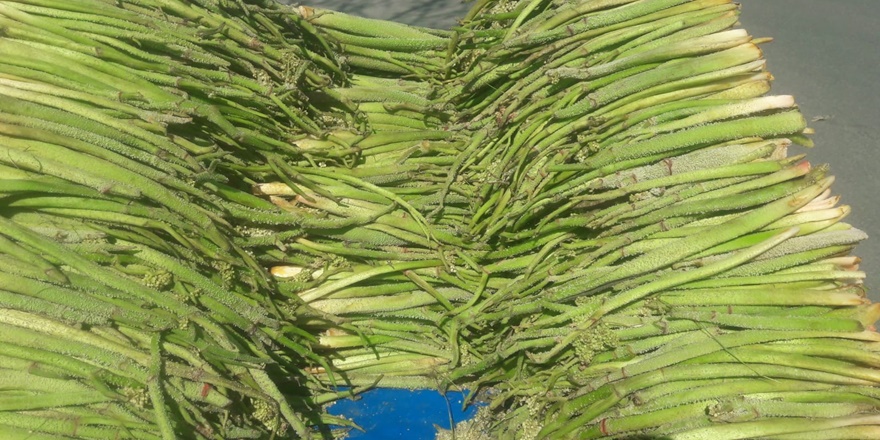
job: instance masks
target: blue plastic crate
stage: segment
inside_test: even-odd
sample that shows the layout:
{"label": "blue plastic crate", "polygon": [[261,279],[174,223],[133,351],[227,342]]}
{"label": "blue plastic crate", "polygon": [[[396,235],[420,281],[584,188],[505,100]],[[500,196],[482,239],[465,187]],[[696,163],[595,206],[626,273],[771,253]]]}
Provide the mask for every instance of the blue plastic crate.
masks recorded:
{"label": "blue plastic crate", "polygon": [[467,392],[447,392],[445,395],[433,390],[376,389],[363,393],[356,398],[338,401],[329,408],[328,412],[334,415],[347,417],[365,429],[365,433],[352,429],[348,438],[360,440],[434,440],[436,431],[435,425],[445,429],[450,429],[450,418],[455,424],[473,417],[477,410],[477,405],[471,405],[462,412],[462,403]]}

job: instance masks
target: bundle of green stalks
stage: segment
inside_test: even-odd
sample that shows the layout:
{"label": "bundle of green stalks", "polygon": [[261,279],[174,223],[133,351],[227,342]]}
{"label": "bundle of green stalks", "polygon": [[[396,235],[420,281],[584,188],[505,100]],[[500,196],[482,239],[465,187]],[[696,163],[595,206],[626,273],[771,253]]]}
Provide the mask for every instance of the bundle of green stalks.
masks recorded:
{"label": "bundle of green stalks", "polygon": [[476,421],[456,429],[456,437],[521,439],[661,437],[690,438],[880,438],[878,336],[872,326],[880,310],[866,301],[853,248],[865,235],[842,221],[850,209],[836,204],[827,170],[786,154],[790,143],[810,144],[805,123],[790,96],[766,96],[771,81],[755,39],[736,27],[738,7],[727,0],[481,0],[452,31],[418,28],[258,0],[0,0],[0,381],[0,434],[10,439],[200,438],[331,438],[351,422],[324,414],[323,404],[370,387],[468,388],[489,401]]}
{"label": "bundle of green stalks", "polygon": [[320,343],[347,357],[334,362],[351,381],[389,386],[462,386],[491,390],[486,416],[455,433],[487,438],[573,438],[655,436],[678,438],[822,438],[877,438],[875,307],[865,299],[857,258],[848,254],[864,234],[841,221],[850,210],[830,194],[827,170],[786,155],[791,142],[810,145],[809,132],[791,97],[766,96],[772,78],[765,70],[757,40],[736,28],[738,6],[726,1],[552,2],[480,2],[453,34],[445,82],[430,95],[434,106],[452,103],[452,129],[474,133],[453,162],[433,210],[421,209],[433,225],[451,224],[467,245],[443,253],[435,267],[404,267],[412,251],[388,266],[365,265],[300,295],[312,306],[350,319],[360,335],[331,330],[321,336]]}
{"label": "bundle of green stalks", "polygon": [[254,179],[281,178],[310,186],[294,169],[321,160],[344,162],[351,155],[319,150],[304,152],[295,142],[339,127],[360,125],[359,116],[321,91],[348,81],[335,56],[307,23],[265,1],[219,6],[212,2],[152,1],[42,1],[0,2],[0,149],[0,218],[0,298],[2,385],[2,438],[233,438],[308,437],[316,429],[330,436],[329,426],[350,424],[322,413],[321,405],[340,396],[303,374],[306,368],[326,362],[308,349],[308,335],[297,326],[300,303],[279,290],[263,266],[259,249],[273,246],[325,221],[311,214],[292,215],[249,193]]}

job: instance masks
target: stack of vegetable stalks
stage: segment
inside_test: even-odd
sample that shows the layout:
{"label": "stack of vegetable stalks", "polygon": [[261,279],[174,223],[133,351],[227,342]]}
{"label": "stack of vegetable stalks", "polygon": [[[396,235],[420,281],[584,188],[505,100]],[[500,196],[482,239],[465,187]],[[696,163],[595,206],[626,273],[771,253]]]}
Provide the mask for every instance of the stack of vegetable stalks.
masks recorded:
{"label": "stack of vegetable stalks", "polygon": [[252,438],[333,436],[328,426],[349,423],[323,414],[320,405],[339,397],[337,385],[493,389],[482,420],[457,432],[484,438],[580,438],[666,435],[677,438],[877,438],[877,308],[865,301],[857,259],[847,255],[864,234],[840,221],[849,212],[831,194],[826,170],[785,154],[791,142],[807,144],[805,124],[790,97],[766,97],[770,80],[755,40],[735,26],[737,6],[725,0],[480,1],[452,32],[415,28],[304,7],[287,8],[266,1],[152,0],[0,0],[0,201],[0,308],[0,361],[7,383],[0,394],[0,430],[6,438]]}
{"label": "stack of vegetable stalks", "polygon": [[871,326],[879,312],[865,300],[857,258],[847,255],[864,234],[840,221],[850,209],[836,206],[826,172],[785,153],[792,141],[809,145],[806,126],[790,97],[767,97],[770,79],[755,40],[735,26],[737,7],[728,1],[619,1],[601,2],[480,2],[455,33],[447,75],[433,102],[456,104],[452,128],[472,132],[471,140],[456,158],[439,193],[440,204],[425,215],[432,224],[458,224],[456,235],[467,242],[437,268],[370,264],[300,294],[312,306],[348,317],[361,335],[324,334],[322,344],[338,348],[361,345],[365,334],[372,347],[338,362],[352,382],[368,383],[385,373],[380,384],[397,387],[418,384],[419,379],[389,376],[420,371],[416,364],[392,363],[397,356],[430,361],[425,332],[435,328],[433,357],[450,360],[420,382],[493,387],[489,416],[474,432],[490,438],[585,438],[609,436],[668,435],[674,438],[799,438],[877,438],[877,334]]}
{"label": "stack of vegetable stalks", "polygon": [[769,79],[754,40],[741,30],[728,30],[736,21],[736,8],[728,2],[578,2],[545,13],[535,1],[499,20],[480,20],[478,11],[462,41],[472,45],[493,37],[496,44],[462,69],[480,74],[465,77],[454,93],[471,92],[459,104],[469,120],[493,127],[492,143],[463,160],[477,174],[491,166],[498,169],[491,184],[482,188],[478,212],[497,213],[489,222],[474,221],[471,233],[510,247],[530,241],[535,251],[507,260],[502,268],[519,276],[514,283],[490,293],[458,319],[471,329],[488,328],[482,359],[453,372],[450,378],[501,379],[490,407],[506,413],[482,426],[489,438],[588,438],[641,435],[697,438],[877,438],[877,333],[871,328],[878,311],[863,298],[856,258],[846,256],[864,234],[839,221],[849,212],[830,195],[825,171],[784,153],[791,141],[806,143],[804,122],[789,97],[765,97]]}
{"label": "stack of vegetable stalks", "polygon": [[337,397],[302,372],[325,361],[307,348],[309,336],[297,327],[299,301],[292,302],[265,272],[260,249],[277,245],[324,220],[310,214],[292,215],[249,193],[253,176],[276,176],[308,186],[287,161],[346,160],[332,151],[303,152],[295,142],[340,126],[358,126],[358,117],[331,97],[315,104],[325,88],[346,83],[345,75],[326,42],[311,32],[309,24],[267,2],[220,7],[212,2],[156,1],[0,1],[0,194],[0,369],[0,431],[2,438],[223,438],[307,437],[316,425],[329,436],[328,424],[347,425],[346,421],[324,415],[320,405]]}

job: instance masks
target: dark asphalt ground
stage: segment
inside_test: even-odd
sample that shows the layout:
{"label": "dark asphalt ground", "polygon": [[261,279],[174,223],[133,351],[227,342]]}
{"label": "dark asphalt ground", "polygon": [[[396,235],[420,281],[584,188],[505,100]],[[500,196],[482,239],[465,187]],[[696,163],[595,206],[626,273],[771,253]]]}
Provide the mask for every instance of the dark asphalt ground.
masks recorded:
{"label": "dark asphalt ground", "polygon": [[[837,179],[833,189],[842,196],[842,202],[855,208],[848,221],[872,236],[855,251],[863,259],[862,268],[869,274],[867,286],[880,286],[880,206],[880,170],[873,169],[880,166],[880,87],[877,82],[880,78],[880,0],[741,0],[743,10],[741,18],[742,26],[755,36],[775,38],[773,42],[763,46],[770,70],[776,78],[773,93],[794,95],[815,132],[816,147],[808,152],[808,159],[814,164],[828,163]],[[466,13],[470,5],[452,0],[305,0],[307,4],[357,15],[391,20],[423,26],[447,28]],[[869,294],[874,301],[880,300],[880,292],[873,291]]]}

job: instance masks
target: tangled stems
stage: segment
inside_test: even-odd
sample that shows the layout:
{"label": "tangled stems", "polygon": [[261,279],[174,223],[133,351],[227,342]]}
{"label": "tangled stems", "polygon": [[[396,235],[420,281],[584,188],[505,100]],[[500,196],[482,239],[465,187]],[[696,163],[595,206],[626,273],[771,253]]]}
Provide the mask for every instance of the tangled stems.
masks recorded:
{"label": "tangled stems", "polygon": [[[861,235],[854,231],[837,242],[819,237],[840,220],[845,209],[805,215],[826,198],[824,172],[785,158],[785,148],[805,127],[789,98],[760,98],[768,82],[759,53],[742,31],[724,32],[736,19],[724,2],[659,3],[596,13],[600,19],[585,27],[571,26],[568,31],[591,43],[581,59],[563,54],[576,37],[542,52],[525,52],[515,63],[542,58],[555,79],[549,82],[542,71],[519,73],[487,63],[493,56],[482,53],[450,90],[460,115],[484,115],[464,126],[478,131],[479,139],[460,149],[443,184],[439,205],[427,218],[439,225],[456,210],[445,198],[456,191],[478,195],[467,226],[478,245],[438,273],[407,277],[346,284],[344,296],[315,301],[315,305],[351,318],[343,340],[325,339],[341,353],[357,345],[359,326],[374,325],[373,312],[397,321],[394,332],[381,331],[364,343],[407,351],[402,342],[430,329],[457,351],[446,380],[490,384],[506,391],[492,405],[518,415],[519,395],[545,396],[528,402],[529,413],[547,413],[539,438],[684,431],[716,422],[705,417],[706,403],[677,401],[652,413],[614,422],[601,415],[626,402],[627,391],[600,385],[643,372],[646,377],[681,364],[683,378],[691,359],[674,350],[699,341],[701,349],[726,353],[747,333],[756,346],[783,334],[767,332],[827,330],[827,338],[862,332],[874,314],[849,284],[857,284],[862,274],[824,260],[845,254]],[[527,22],[554,15],[539,2],[523,3],[516,13],[491,15],[483,21],[470,14],[473,26],[495,19],[514,21],[506,43],[496,47],[481,41],[485,51],[497,50],[497,62],[527,44],[566,36]],[[759,376],[797,377],[810,369],[797,358],[754,357],[748,368]],[[661,298],[708,286],[741,289],[728,305],[722,296],[689,295],[689,306],[667,305]],[[556,408],[568,389],[580,389],[591,406]],[[830,397],[827,406],[813,408],[830,416],[870,410],[872,406],[843,408]],[[441,293],[444,283],[480,294],[459,298]],[[851,315],[828,318],[824,302],[853,311]],[[499,35],[475,29],[460,33],[458,41]],[[421,128],[421,122],[385,118],[399,127]],[[732,363],[712,369],[717,376],[743,368]],[[782,288],[798,294],[778,298],[760,293]],[[845,380],[813,373],[811,381],[838,383]],[[351,368],[346,373],[351,381],[373,379]],[[795,234],[816,245],[796,251]],[[547,383],[525,379],[538,373]],[[524,90],[516,87],[521,78],[529,78]],[[474,11],[489,9],[492,2],[484,2]],[[411,378],[388,385],[418,383]],[[526,37],[528,29],[545,29]]]}
{"label": "tangled stems", "polygon": [[[640,435],[735,438],[742,432],[784,437],[802,432],[792,416],[831,437],[876,425],[876,308],[865,301],[856,259],[847,255],[864,234],[841,221],[850,210],[828,192],[832,177],[785,152],[792,142],[807,144],[805,122],[790,97],[764,97],[770,79],[755,40],[734,26],[737,8],[727,0],[618,0],[598,2],[483,1],[451,32],[387,24],[305,7],[288,8],[261,1],[225,2],[162,0],[57,2],[0,2],[1,38],[0,103],[2,264],[0,303],[5,311],[0,369],[32,362],[55,382],[33,381],[34,405],[66,406],[98,421],[95,402],[117,404],[124,427],[159,438],[309,437],[312,424],[343,423],[320,411],[339,385],[493,388],[494,423],[483,428],[491,438],[586,438]],[[20,397],[9,394],[0,424],[16,432],[32,423]],[[107,439],[123,430],[82,428],[81,435]],[[68,426],[47,425],[39,435],[71,435]],[[45,390],[74,376],[56,396]]]}
{"label": "tangled stems", "polygon": [[[230,166],[282,152],[297,152],[286,141],[320,133],[327,121],[313,122],[315,106],[299,105],[303,96],[290,90],[310,83],[322,86],[345,79],[339,69],[302,45],[288,54],[289,36],[274,32],[278,40],[257,46],[239,21],[232,21],[213,6],[203,9],[175,1],[93,5],[57,3],[4,3],[0,9],[8,32],[2,40],[2,131],[5,161],[2,210],[6,265],[4,271],[3,316],[12,319],[18,309],[34,313],[55,331],[57,340],[41,352],[27,349],[33,338],[11,341],[4,353],[82,373],[99,392],[44,400],[46,407],[79,407],[87,417],[94,402],[118,401],[124,407],[137,408],[139,420],[162,437],[231,438],[240,435],[273,435],[291,426],[303,437],[310,435],[301,414],[314,410],[277,390],[278,377],[261,371],[268,363],[279,362],[286,374],[301,374],[307,349],[297,356],[298,343],[275,331],[279,319],[292,320],[295,315],[272,302],[271,282],[254,256],[237,246],[233,226],[254,227],[261,216],[292,225],[302,221],[242,191],[253,180]],[[60,323],[91,326],[89,330],[115,341],[111,344],[86,331],[61,332]],[[205,38],[210,26],[231,40],[223,45]],[[272,408],[255,419],[246,408],[249,401]],[[85,373],[76,357],[107,369]],[[121,431],[109,429],[92,437],[113,439]],[[262,29],[279,23],[252,15]],[[24,423],[28,416],[9,406],[6,410]],[[129,401],[129,389],[148,398]],[[288,123],[307,132],[287,134]],[[146,339],[143,334],[162,334],[162,341]],[[311,60],[331,69],[320,73]],[[288,349],[278,350],[273,341],[283,342]],[[69,68],[57,69],[59,56]],[[256,209],[259,215],[235,217]],[[309,379],[309,389],[323,388]],[[323,394],[324,403],[338,395]]]}

